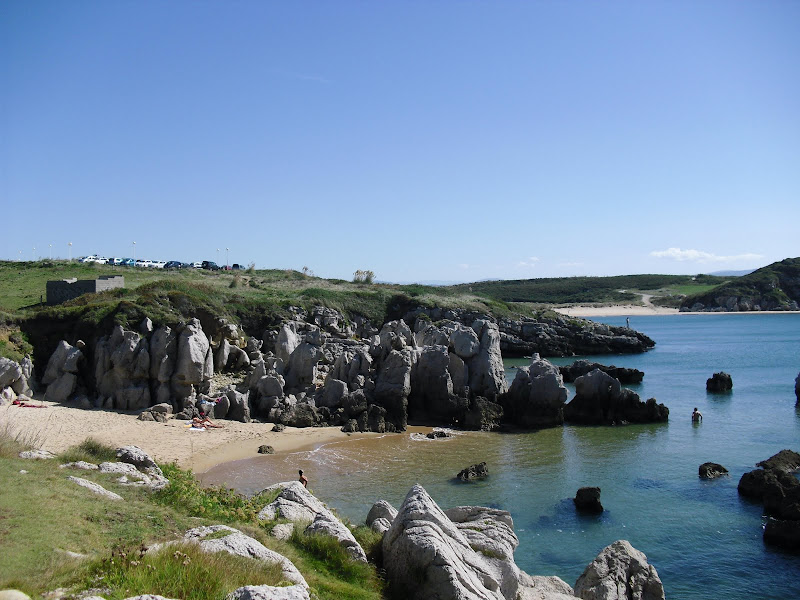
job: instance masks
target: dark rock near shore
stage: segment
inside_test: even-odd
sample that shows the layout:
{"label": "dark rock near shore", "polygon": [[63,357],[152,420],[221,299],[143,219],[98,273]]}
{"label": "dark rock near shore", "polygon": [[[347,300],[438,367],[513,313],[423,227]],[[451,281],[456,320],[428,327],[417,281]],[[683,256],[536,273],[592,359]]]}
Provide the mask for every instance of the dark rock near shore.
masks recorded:
{"label": "dark rock near shore", "polygon": [[770,518],[765,526],[763,536],[764,542],[794,552],[800,551],[800,520],[785,520]]}
{"label": "dark rock near shore", "polygon": [[788,449],[783,449],[768,459],[757,463],[757,466],[768,469],[778,470],[788,472],[795,471],[800,469],[800,453],[798,453]]}
{"label": "dark rock near shore", "polygon": [[464,415],[462,426],[466,429],[485,431],[490,431],[498,429],[503,418],[504,412],[502,406],[496,403],[490,401],[482,397],[475,397],[470,400],[469,408]]}
{"label": "dark rock near shore", "polygon": [[575,380],[576,396],[564,408],[564,417],[566,421],[581,424],[606,425],[616,424],[666,422],[669,415],[669,409],[652,398],[643,403],[637,394],[630,389],[622,388],[620,382],[600,370],[595,370]]}
{"label": "dark rock near shore", "polygon": [[717,463],[707,462],[699,466],[699,477],[703,479],[714,479],[729,474],[729,471],[723,466]]}
{"label": "dark rock near shore", "polygon": [[502,395],[500,400],[504,410],[506,421],[518,427],[529,428],[551,427],[564,424],[564,407],[567,396],[567,391],[563,384],[563,379],[556,366],[534,353],[530,366],[519,368],[508,392]]}
{"label": "dark rock near shore", "polygon": [[429,439],[436,439],[447,438],[452,437],[452,433],[446,430],[440,429],[435,429],[432,431],[427,433],[426,436]]}
{"label": "dark rock near shore", "polygon": [[485,461],[480,463],[474,464],[464,469],[458,473],[457,478],[462,481],[470,481],[475,479],[488,477],[489,473]]}
{"label": "dark rock near shore", "polygon": [[600,501],[601,488],[597,487],[584,487],[579,488],[573,501],[577,510],[581,512],[597,514],[602,513],[604,509]]}
{"label": "dark rock near shore", "polygon": [[731,376],[724,372],[718,372],[706,381],[706,388],[708,392],[715,393],[724,393],[732,390],[733,385]]}
{"label": "dark rock near shore", "polygon": [[260,454],[274,454],[275,452],[274,448],[270,445],[260,445],[257,452]]}
{"label": "dark rock near shore", "polygon": [[574,382],[577,377],[587,374],[593,370],[598,369],[617,379],[623,384],[633,384],[640,383],[644,376],[644,372],[631,368],[608,366],[584,360],[578,360],[569,365],[559,366],[558,368],[565,382],[569,383]]}
{"label": "dark rock near shore", "polygon": [[271,431],[274,432],[283,432],[285,429],[285,425],[280,423],[276,423],[273,427]]}

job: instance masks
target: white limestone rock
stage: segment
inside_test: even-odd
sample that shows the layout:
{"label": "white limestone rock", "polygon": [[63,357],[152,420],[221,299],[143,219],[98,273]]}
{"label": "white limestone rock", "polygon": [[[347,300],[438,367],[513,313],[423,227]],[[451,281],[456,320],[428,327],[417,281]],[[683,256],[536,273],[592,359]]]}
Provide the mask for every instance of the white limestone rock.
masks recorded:
{"label": "white limestone rock", "polygon": [[124,499],[119,495],[106,489],[97,483],[89,481],[85,479],[72,476],[67,477],[67,479],[82,487],[86,488],[98,495],[111,500],[120,501]]}
{"label": "white limestone rock", "polygon": [[245,586],[236,590],[227,596],[226,600],[309,600],[310,598],[308,590],[302,586],[297,585],[285,587],[277,587],[263,585],[259,586]]}
{"label": "white limestone rock", "polygon": [[665,600],[665,595],[663,585],[654,567],[648,563],[646,555],[637,550],[627,540],[618,540],[602,550],[575,583],[574,595],[584,600]]}

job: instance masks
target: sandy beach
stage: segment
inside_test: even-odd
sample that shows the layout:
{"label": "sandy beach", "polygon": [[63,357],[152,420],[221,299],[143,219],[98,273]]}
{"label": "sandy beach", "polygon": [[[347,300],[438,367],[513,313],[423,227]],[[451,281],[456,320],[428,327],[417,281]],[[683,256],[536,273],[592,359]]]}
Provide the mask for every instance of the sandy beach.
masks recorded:
{"label": "sandy beach", "polygon": [[276,452],[287,452],[311,448],[331,441],[380,435],[372,433],[345,434],[338,427],[296,428],[287,427],[283,432],[272,432],[273,423],[245,423],[221,420],[222,428],[199,431],[190,430],[185,421],[171,419],[165,423],[139,421],[136,414],[75,408],[36,399],[32,402],[45,408],[22,407],[10,404],[0,405],[0,432],[8,433],[36,447],[54,452],[61,452],[80,443],[89,437],[111,446],[137,445],[159,462],[175,462],[180,466],[201,473],[216,465],[257,455],[257,448],[263,444],[272,445]]}
{"label": "sandy beach", "polygon": [[582,317],[633,316],[658,315],[687,314],[691,313],[680,313],[678,309],[651,306],[635,305],[612,305],[606,306],[576,305],[578,306],[554,307],[553,310],[567,316]]}

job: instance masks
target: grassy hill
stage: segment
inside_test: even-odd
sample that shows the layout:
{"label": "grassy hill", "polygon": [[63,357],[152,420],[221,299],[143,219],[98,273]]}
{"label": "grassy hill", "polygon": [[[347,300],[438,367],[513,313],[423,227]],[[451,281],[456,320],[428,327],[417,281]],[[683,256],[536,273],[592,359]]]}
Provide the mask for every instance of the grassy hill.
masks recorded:
{"label": "grassy hill", "polygon": [[682,308],[690,309],[700,304],[704,305],[702,310],[795,310],[800,300],[800,258],[787,258],[740,277],[734,278],[727,282],[708,291],[691,295],[684,299],[681,304]]}
{"label": "grassy hill", "polygon": [[687,275],[668,275],[644,274],[602,277],[576,277],[491,281],[464,284],[448,288],[456,292],[467,292],[509,303],[539,303],[556,304],[579,303],[634,303],[639,301],[641,293],[647,293],[662,297],[679,296],[699,293],[713,288],[727,280],[726,278],[704,275],[691,276]]}
{"label": "grassy hill", "polygon": [[[166,270],[124,267],[44,260],[27,262],[0,261],[0,354],[18,360],[32,350],[31,343],[39,350],[44,335],[48,339],[40,353],[51,350],[50,338],[90,338],[118,323],[133,329],[145,316],[157,323],[173,324],[198,315],[202,320],[222,317],[241,324],[247,334],[261,336],[264,330],[290,317],[289,307],[311,308],[320,305],[338,310],[350,319],[359,314],[379,326],[387,320],[397,318],[416,306],[458,308],[505,317],[519,315],[547,315],[546,309],[555,304],[578,303],[638,303],[642,292],[652,294],[654,303],[677,306],[685,295],[706,291],[727,280],[711,276],[637,275],[610,277],[582,277],[480,282],[453,286],[402,285],[354,282],[316,277],[292,270],[207,271],[198,269]],[[70,278],[94,279],[102,275],[124,275],[126,288],[86,295],[58,306],[43,306],[47,281]]]}

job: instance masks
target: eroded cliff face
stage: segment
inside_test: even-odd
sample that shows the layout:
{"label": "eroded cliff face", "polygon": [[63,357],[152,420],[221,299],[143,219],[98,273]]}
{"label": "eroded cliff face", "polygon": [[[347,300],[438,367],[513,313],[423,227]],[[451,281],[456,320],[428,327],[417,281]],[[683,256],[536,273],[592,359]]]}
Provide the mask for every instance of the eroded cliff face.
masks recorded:
{"label": "eroded cliff face", "polygon": [[[191,319],[176,326],[155,325],[146,318],[135,331],[116,326],[106,335],[98,335],[88,342],[62,340],[49,360],[46,376],[49,397],[82,405],[121,410],[143,410],[162,403],[186,417],[211,409],[217,418],[253,418],[293,426],[341,425],[347,431],[404,431],[409,420],[491,430],[503,423],[525,428],[561,425],[564,391],[556,368],[539,374],[535,365],[529,381],[519,383],[510,397],[503,365],[503,348],[513,336],[515,348],[558,347],[561,353],[587,348],[647,348],[652,341],[629,329],[608,327],[577,319],[557,318],[548,322],[494,320],[488,315],[437,309],[417,309],[378,328],[363,319],[349,320],[332,309],[319,307],[310,312],[292,308],[293,318],[258,337],[246,335],[238,326],[221,319]],[[215,384],[221,371],[232,373],[226,386]]]}

